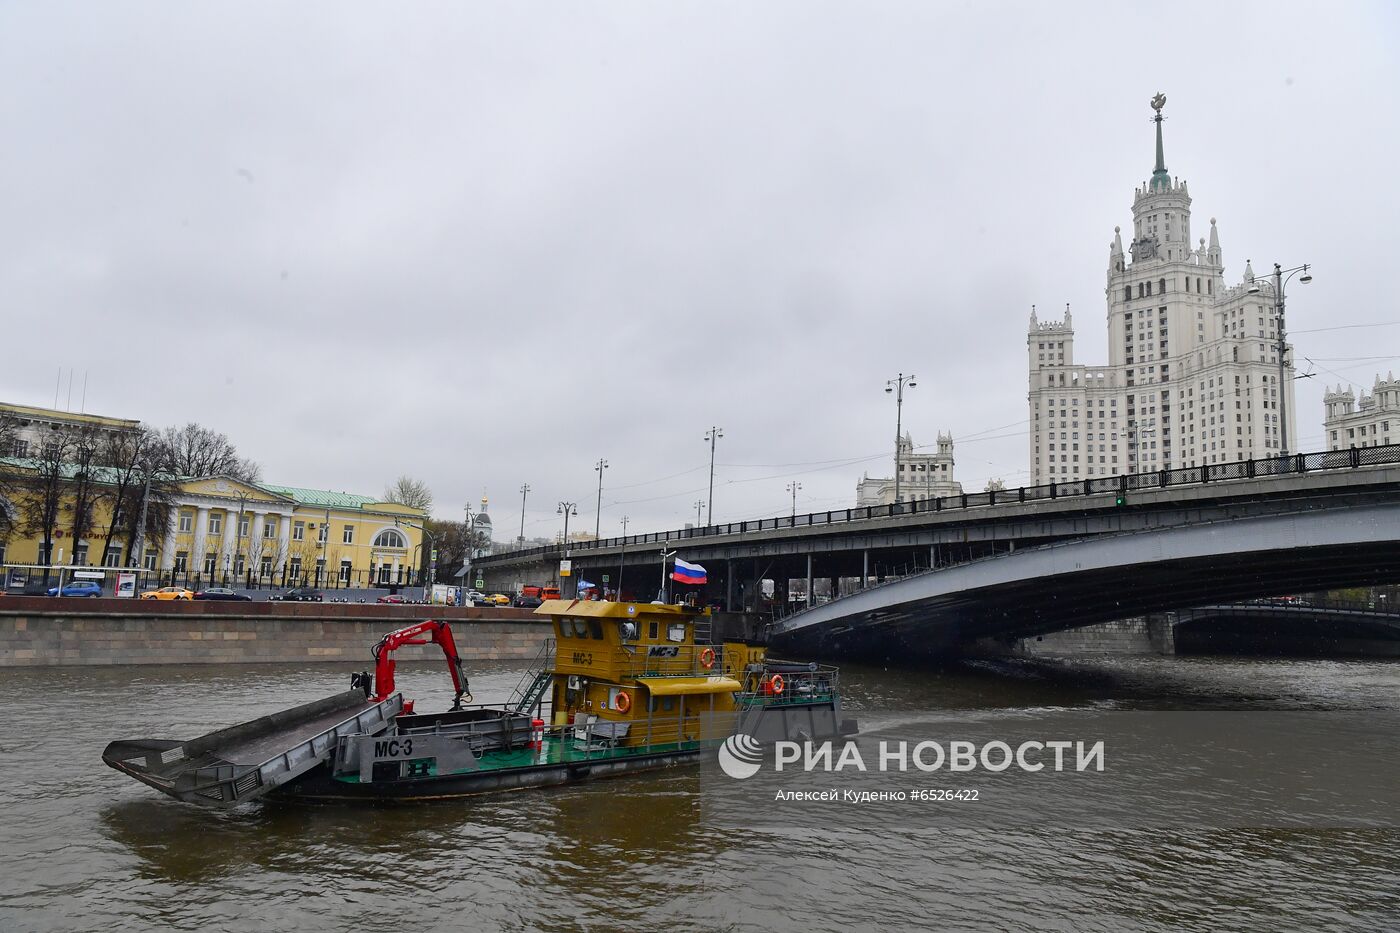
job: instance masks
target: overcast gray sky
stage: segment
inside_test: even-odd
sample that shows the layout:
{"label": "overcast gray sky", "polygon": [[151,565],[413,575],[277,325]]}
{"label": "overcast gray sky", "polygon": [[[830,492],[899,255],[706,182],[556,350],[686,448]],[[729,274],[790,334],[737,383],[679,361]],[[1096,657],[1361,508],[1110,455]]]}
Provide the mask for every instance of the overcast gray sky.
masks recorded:
{"label": "overcast gray sky", "polygon": [[786,513],[788,481],[800,481],[799,511],[849,506],[860,474],[891,475],[895,409],[883,382],[901,371],[920,375],[903,420],[921,446],[946,429],[957,437],[957,476],[970,491],[994,476],[1018,486],[1026,475],[1026,321],[1033,302],[1052,318],[1072,304],[1080,362],[1106,362],[1104,278],[1113,226],[1130,224],[1132,191],[1153,169],[1150,96],[1167,92],[1166,165],[1190,184],[1197,232],[1217,216],[1229,280],[1278,262],[1316,264],[1314,283],[1290,290],[1289,329],[1321,375],[1299,383],[1301,447],[1320,450],[1324,383],[1368,385],[1400,355],[1400,326],[1307,330],[1400,321],[1395,303],[1398,8],[1395,4],[797,3],[155,4],[0,4],[0,399],[49,406],[59,365],[88,377],[87,410],[163,425],[195,420],[225,432],[277,482],[377,494],[401,472],[428,480],[443,518],[489,493],[500,539],[519,531],[521,483],[531,484],[526,535],[554,534],[559,499],[579,501],[578,527],[593,529],[597,458],[604,457],[603,534],[680,527],[708,494],[707,427],[720,424],[714,520]]}

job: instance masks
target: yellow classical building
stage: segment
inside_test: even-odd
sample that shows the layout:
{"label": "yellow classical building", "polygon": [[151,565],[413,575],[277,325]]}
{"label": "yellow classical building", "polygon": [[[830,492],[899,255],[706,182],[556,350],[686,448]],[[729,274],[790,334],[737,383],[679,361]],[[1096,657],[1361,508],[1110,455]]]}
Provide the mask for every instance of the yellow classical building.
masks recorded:
{"label": "yellow classical building", "polygon": [[[95,475],[98,497],[87,534],[75,540],[71,533],[73,501],[67,492],[59,506],[51,554],[44,553],[41,537],[14,529],[0,544],[0,564],[16,566],[131,566],[205,584],[250,582],[265,586],[303,584],[333,587],[404,585],[417,581],[412,569],[420,565],[424,511],[366,496],[270,484],[252,484],[225,476],[177,481],[164,536],[148,538],[134,561],[124,552],[125,538],[116,534],[111,542],[104,535],[111,523],[110,500],[101,497],[106,468],[97,468]],[[27,461],[9,458],[0,466],[23,474]]]}
{"label": "yellow classical building", "polygon": [[38,456],[55,432],[94,431],[100,434],[119,434],[136,432],[140,427],[140,421],[125,419],[0,402],[0,419],[6,419],[13,424],[13,436],[6,436],[8,449],[0,450],[0,457],[28,458]]}

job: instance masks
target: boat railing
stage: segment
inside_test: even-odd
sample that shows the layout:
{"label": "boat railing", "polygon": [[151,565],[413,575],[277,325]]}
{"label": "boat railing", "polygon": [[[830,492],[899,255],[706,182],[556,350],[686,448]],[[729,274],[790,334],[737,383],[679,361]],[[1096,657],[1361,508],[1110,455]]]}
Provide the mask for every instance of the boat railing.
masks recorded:
{"label": "boat railing", "polygon": [[745,671],[741,680],[741,690],[735,697],[742,705],[825,701],[839,693],[839,669],[834,666],[815,663],[788,662],[771,659],[760,665],[754,665]]}
{"label": "boat railing", "polygon": [[669,645],[625,644],[622,649],[627,658],[623,666],[624,672],[633,677],[662,676],[716,676],[725,673],[723,645],[679,644]]}
{"label": "boat railing", "polygon": [[624,748],[639,751],[674,745],[686,745],[701,741],[717,741],[728,735],[737,719],[737,711],[713,712],[683,719],[674,711],[663,712],[658,708],[655,716],[624,720],[612,720],[595,717],[588,721],[552,726],[546,730],[546,735],[559,742],[560,746],[575,752],[597,752]]}

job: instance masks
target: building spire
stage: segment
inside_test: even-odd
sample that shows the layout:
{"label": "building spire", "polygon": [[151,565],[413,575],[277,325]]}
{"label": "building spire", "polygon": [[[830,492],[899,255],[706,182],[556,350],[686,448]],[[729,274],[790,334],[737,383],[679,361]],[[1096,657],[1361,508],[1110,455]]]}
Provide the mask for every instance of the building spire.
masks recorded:
{"label": "building spire", "polygon": [[1154,171],[1150,183],[1150,190],[1171,190],[1171,180],[1165,165],[1162,130],[1163,117],[1161,113],[1166,101],[1166,95],[1160,92],[1151,100],[1151,106],[1155,112],[1154,121],[1156,125],[1156,159]]}

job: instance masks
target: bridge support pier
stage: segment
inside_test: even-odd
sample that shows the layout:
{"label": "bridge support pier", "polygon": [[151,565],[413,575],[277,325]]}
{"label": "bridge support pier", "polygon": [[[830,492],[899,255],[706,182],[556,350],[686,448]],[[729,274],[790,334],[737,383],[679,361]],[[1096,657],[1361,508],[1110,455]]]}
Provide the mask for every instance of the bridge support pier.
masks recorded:
{"label": "bridge support pier", "polygon": [[725,582],[725,610],[731,612],[735,611],[735,584],[734,559],[726,559]]}
{"label": "bridge support pier", "polygon": [[862,554],[862,575],[858,589],[863,590],[867,588],[869,581],[870,570],[869,561],[869,549],[863,549]]}
{"label": "bridge support pier", "polygon": [[813,596],[813,556],[809,553],[806,557],[806,604],[809,608],[814,605]]}
{"label": "bridge support pier", "polygon": [[1176,613],[1172,612],[1158,614],[1152,614],[1147,617],[1147,631],[1150,644],[1160,655],[1176,655],[1175,639]]}

